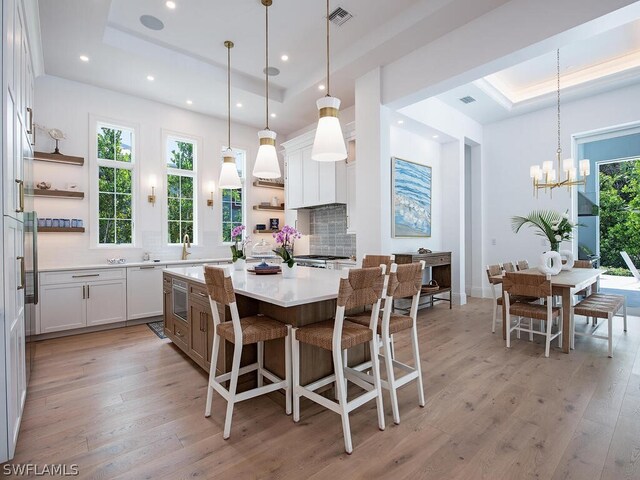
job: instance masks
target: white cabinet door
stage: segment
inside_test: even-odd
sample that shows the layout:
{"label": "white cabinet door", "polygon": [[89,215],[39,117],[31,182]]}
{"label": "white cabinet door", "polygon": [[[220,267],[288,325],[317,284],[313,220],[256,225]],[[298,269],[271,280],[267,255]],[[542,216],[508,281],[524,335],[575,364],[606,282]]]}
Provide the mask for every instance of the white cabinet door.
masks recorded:
{"label": "white cabinet door", "polygon": [[312,146],[301,149],[303,182],[303,201],[302,206],[307,207],[314,206],[319,204],[319,162],[312,160],[311,156]]}
{"label": "white cabinet door", "polygon": [[13,457],[19,429],[26,391],[25,362],[24,311],[24,293],[23,224],[15,219],[5,217],[4,222],[4,286],[4,334],[5,342],[4,349],[6,369],[7,407],[7,433],[9,458]]}
{"label": "white cabinet door", "polygon": [[356,174],[355,164],[350,164],[346,166],[347,213],[347,234],[355,234],[355,222],[354,215],[356,211],[356,181],[355,172]]}
{"label": "white cabinet door", "polygon": [[147,265],[139,267],[131,267],[127,268],[127,320],[131,320],[136,319],[162,315],[163,311],[163,266],[157,265]]}
{"label": "white cabinet door", "polygon": [[302,156],[300,150],[287,155],[286,166],[287,164],[286,173],[286,209],[295,209],[301,207],[303,204],[303,183]]}
{"label": "white cabinet door", "polygon": [[38,333],[42,334],[77,328],[81,328],[86,326],[86,306],[85,302],[86,292],[86,287],[84,283],[73,283],[69,284],[63,284],[41,285],[39,294],[40,296],[38,308],[40,312],[40,330]]}
{"label": "white cabinet door", "polygon": [[87,284],[86,305],[86,312],[87,326],[92,326],[118,322],[122,322],[126,320],[126,280],[114,280],[108,281],[91,282]]}
{"label": "white cabinet door", "polygon": [[312,160],[313,162],[317,164],[318,172],[317,183],[318,181],[318,194],[317,205],[331,204],[336,202],[336,185],[335,166],[335,162],[316,162]]}

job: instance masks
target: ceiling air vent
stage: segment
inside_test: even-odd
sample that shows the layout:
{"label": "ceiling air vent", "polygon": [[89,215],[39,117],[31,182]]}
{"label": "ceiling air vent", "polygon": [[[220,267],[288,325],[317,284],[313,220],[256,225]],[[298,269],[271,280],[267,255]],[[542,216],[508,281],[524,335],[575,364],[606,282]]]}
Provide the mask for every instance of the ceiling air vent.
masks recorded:
{"label": "ceiling air vent", "polygon": [[470,96],[466,96],[459,99],[462,103],[467,104],[468,104],[472,103],[476,101],[476,99]]}
{"label": "ceiling air vent", "polygon": [[353,17],[349,12],[340,7],[339,7],[329,14],[329,20],[337,26],[341,26]]}

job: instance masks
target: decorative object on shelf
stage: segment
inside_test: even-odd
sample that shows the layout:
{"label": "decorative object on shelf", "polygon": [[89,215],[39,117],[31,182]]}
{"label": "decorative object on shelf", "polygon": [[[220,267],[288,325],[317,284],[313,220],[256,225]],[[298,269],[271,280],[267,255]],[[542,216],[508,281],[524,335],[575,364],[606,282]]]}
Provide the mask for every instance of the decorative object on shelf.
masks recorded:
{"label": "decorative object on shelf", "polygon": [[428,293],[430,294],[436,292],[440,289],[440,287],[437,281],[432,279],[425,285],[421,288],[422,293]]}
{"label": "decorative object on shelf", "polygon": [[432,253],[432,251],[426,248],[419,248],[418,251],[419,254],[425,254]]}
{"label": "decorative object on shelf", "polygon": [[36,186],[37,189],[43,190],[47,190],[51,189],[51,184],[50,182],[42,181],[43,182],[39,182]]}
{"label": "decorative object on shelf", "polygon": [[234,47],[234,43],[230,41],[225,41],[224,45],[227,49],[227,125],[228,129],[227,148],[223,154],[223,163],[221,167],[218,185],[220,189],[238,189],[242,187],[241,181],[237,169],[235,161],[235,155],[231,146],[231,85],[230,50]]}
{"label": "decorative object on shelf", "polygon": [[546,275],[556,275],[560,273],[562,269],[562,259],[560,253],[553,251],[548,251],[543,253],[540,257],[540,262],[538,268],[540,272]]}
{"label": "decorative object on shelf", "polygon": [[317,107],[319,111],[319,119],[312,149],[311,158],[316,161],[336,162],[347,159],[347,152],[344,137],[338,116],[340,104],[340,99],[331,96],[330,91],[330,23],[329,0],[326,0],[326,51],[327,61],[326,68],[327,74],[326,89],[327,95],[317,101]]}
{"label": "decorative object on shelf", "polygon": [[[532,179],[534,196],[538,196],[539,189],[549,190],[552,197],[554,188],[563,187],[567,187],[570,191],[572,186],[586,185],[586,177],[590,175],[590,160],[584,159],[579,162],[579,172],[577,171],[573,159],[569,158],[562,160],[561,135],[561,113],[560,90],[560,51],[558,48],[557,52],[557,149],[556,153],[557,161],[557,171],[553,165],[553,161],[549,160],[542,163],[542,167],[539,165],[534,165],[530,167],[530,176]],[[564,172],[565,177],[562,181],[559,178],[561,170]]]}
{"label": "decorative object on shelf", "polygon": [[523,226],[526,225],[536,229],[536,235],[546,237],[550,244],[550,250],[558,252],[562,241],[571,240],[573,231],[580,224],[575,224],[569,220],[569,216],[567,212],[561,214],[558,212],[550,210],[540,210],[531,212],[527,217],[517,216],[512,217],[512,228],[514,233],[518,233]]}
{"label": "decorative object on shelf", "polygon": [[283,278],[295,278],[295,273],[296,263],[293,256],[295,240],[301,238],[302,234],[293,227],[285,225],[280,232],[272,234],[278,246],[274,251],[283,261]]}
{"label": "decorative object on shelf", "polygon": [[259,147],[253,170],[253,174],[255,177],[271,179],[280,178],[281,174],[275,144],[277,133],[269,129],[269,76],[271,72],[269,65],[269,8],[272,4],[272,0],[262,0],[261,2],[265,7],[265,66],[264,70],[265,76],[265,113],[266,125],[265,129],[258,132],[259,142]]}
{"label": "decorative object on shelf", "polygon": [[279,222],[280,220],[277,218],[270,218],[269,221],[270,229],[273,230],[278,230],[280,229]]}
{"label": "decorative object on shelf", "polygon": [[560,250],[559,253],[561,257],[562,263],[562,270],[566,270],[567,271],[572,269],[575,263],[575,258],[573,254],[570,250]]}
{"label": "decorative object on shelf", "polygon": [[269,267],[265,260],[276,258],[272,245],[263,239],[258,242],[254,244],[253,249],[252,247],[251,257],[256,258],[262,260],[260,264],[255,267],[256,269],[265,268]]}
{"label": "decorative object on shelf", "polygon": [[210,197],[211,198],[207,199],[207,206],[211,208],[213,208],[214,204],[214,199],[215,185],[213,181],[209,182]]}
{"label": "decorative object on shelf", "polygon": [[275,207],[279,207],[280,205],[279,199],[277,196],[273,196],[271,201],[270,204],[270,206]]}
{"label": "decorative object on shelf", "polygon": [[235,270],[244,270],[246,265],[246,247],[250,242],[250,237],[243,238],[246,228],[244,225],[240,225],[233,228],[231,233],[231,237],[234,243],[231,247],[232,259]]}
{"label": "decorative object on shelf", "polygon": [[260,231],[262,230],[266,230],[266,225],[264,224],[256,224],[256,230]]}
{"label": "decorative object on shelf", "polygon": [[124,264],[126,263],[126,259],[124,258],[109,258],[111,259],[107,259],[107,263],[110,264]]}
{"label": "decorative object on shelf", "polygon": [[142,258],[143,261],[149,261],[150,259],[150,253],[148,252],[144,252]]}
{"label": "decorative object on shelf", "polygon": [[59,150],[59,142],[60,140],[64,140],[67,136],[62,131],[56,128],[48,129],[48,133],[51,138],[55,141],[55,149],[53,153],[51,154],[62,155],[60,151]]}
{"label": "decorative object on shelf", "polygon": [[432,170],[429,166],[397,158],[392,156],[392,236],[396,238],[431,237],[432,177]]}

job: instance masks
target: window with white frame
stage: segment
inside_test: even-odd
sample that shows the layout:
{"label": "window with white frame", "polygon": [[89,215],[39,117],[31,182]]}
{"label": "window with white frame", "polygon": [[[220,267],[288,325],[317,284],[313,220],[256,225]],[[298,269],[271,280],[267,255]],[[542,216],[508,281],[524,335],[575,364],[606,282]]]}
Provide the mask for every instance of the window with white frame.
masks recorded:
{"label": "window with white frame", "polygon": [[134,244],[134,184],[135,170],[134,145],[135,137],[134,130],[130,128],[98,122],[96,126],[97,163],[98,175],[98,200],[97,204],[98,220],[98,245],[108,245]]}
{"label": "window with white frame", "polygon": [[[243,188],[237,189],[222,189],[221,193],[222,215],[222,239],[223,243],[229,243],[232,241],[231,234],[232,229],[237,226],[243,224],[245,217],[245,190],[244,192],[245,178],[246,150],[233,149],[236,159],[236,164]],[[222,152],[226,151],[226,147],[223,147]]]}
{"label": "window with white frame", "polygon": [[196,208],[195,195],[197,191],[197,142],[192,139],[178,137],[169,135],[166,139],[165,151],[167,171],[167,221],[168,243],[173,244],[182,243],[184,236],[188,234],[190,241],[195,242],[197,233],[196,226]]}

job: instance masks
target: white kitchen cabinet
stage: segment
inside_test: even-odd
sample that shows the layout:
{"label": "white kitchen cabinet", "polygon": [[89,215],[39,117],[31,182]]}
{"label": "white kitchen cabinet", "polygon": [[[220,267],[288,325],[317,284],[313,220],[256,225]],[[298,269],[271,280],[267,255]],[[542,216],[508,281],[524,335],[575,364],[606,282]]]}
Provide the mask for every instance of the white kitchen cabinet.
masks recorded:
{"label": "white kitchen cabinet", "polygon": [[159,265],[146,265],[138,267],[127,267],[127,320],[159,316],[163,314],[163,266]]}
{"label": "white kitchen cabinet", "polygon": [[347,234],[356,234],[355,225],[355,220],[354,216],[356,212],[356,166],[354,162],[346,166],[346,179],[347,201]]}
{"label": "white kitchen cabinet", "polygon": [[286,185],[285,194],[286,197],[285,202],[287,209],[297,209],[303,206],[304,202],[303,197],[302,155],[302,150],[297,150],[286,156],[285,165],[285,181]]}
{"label": "white kitchen cabinet", "polygon": [[124,268],[109,268],[105,269],[70,271],[44,272],[40,274],[40,300],[38,304],[40,323],[37,333],[41,334],[126,321],[126,293],[126,272]]}
{"label": "white kitchen cabinet", "polygon": [[[95,326],[126,321],[126,279],[112,280],[88,282],[86,286],[86,326]],[[158,286],[161,293],[162,291],[162,286]]]}
{"label": "white kitchen cabinet", "polygon": [[85,302],[86,292],[86,288],[84,283],[71,284],[51,285],[41,285],[39,294],[40,326],[38,333],[43,334],[77,328],[81,328],[86,326],[86,307]]}

